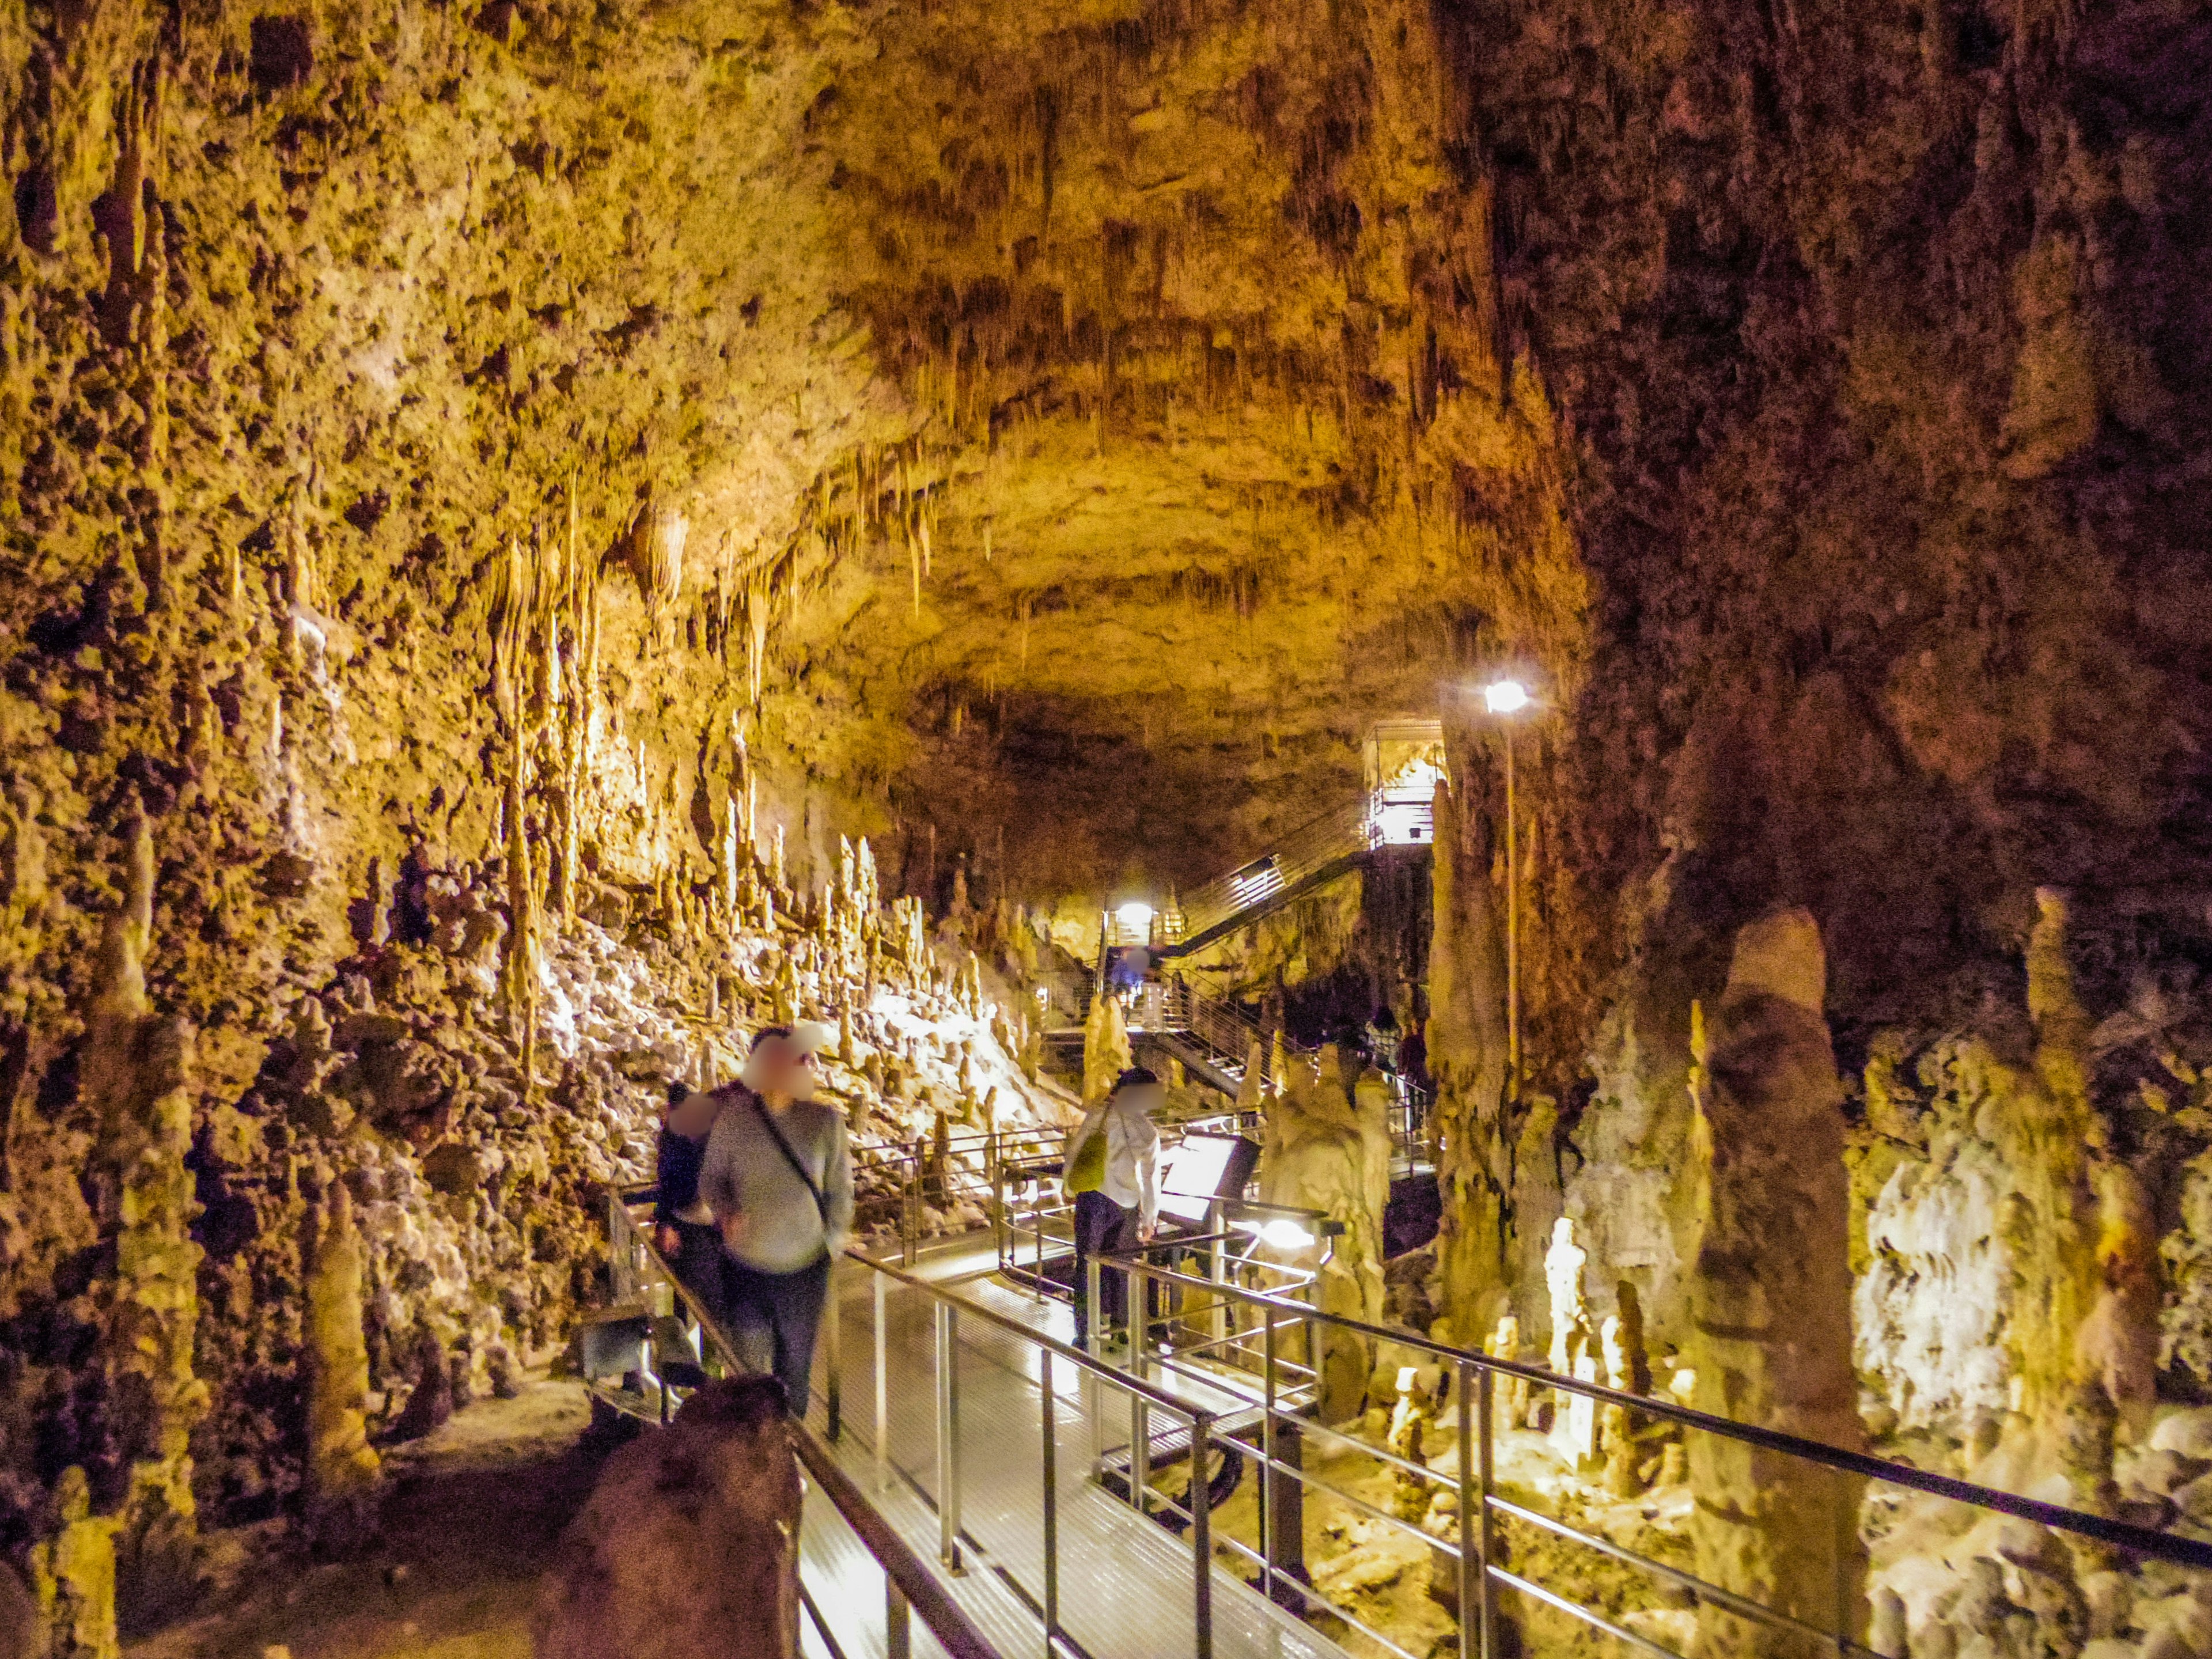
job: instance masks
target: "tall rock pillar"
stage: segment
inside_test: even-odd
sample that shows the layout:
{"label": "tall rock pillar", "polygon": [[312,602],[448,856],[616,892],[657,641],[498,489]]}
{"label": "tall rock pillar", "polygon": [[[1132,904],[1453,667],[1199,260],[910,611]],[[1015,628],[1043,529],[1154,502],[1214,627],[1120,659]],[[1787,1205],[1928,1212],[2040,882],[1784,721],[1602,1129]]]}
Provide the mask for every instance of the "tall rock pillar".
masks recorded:
{"label": "tall rock pillar", "polygon": [[[1707,1031],[1693,1035],[1698,1240],[1690,1298],[1696,1406],[1716,1415],[1856,1451],[1863,1444],[1851,1360],[1851,1293],[1842,1092],[1824,1013],[1826,958],[1812,916],[1796,908],[1772,915],[1740,930],[1726,988]],[[1817,1627],[1859,1638],[1864,1624],[1865,1562],[1856,1534],[1862,1480],[1712,1435],[1689,1437],[1698,1572],[1711,1582]],[[1700,1659],[1808,1653],[1817,1645],[1707,1605],[1700,1610]]]}
{"label": "tall rock pillar", "polygon": [[[1316,1065],[1301,1058],[1288,1062],[1279,1093],[1267,1115],[1260,1176],[1264,1202],[1321,1211],[1346,1228],[1317,1286],[1322,1310],[1369,1322],[1380,1322],[1383,1303],[1383,1221],[1389,1197],[1390,1145],[1387,1118],[1389,1096],[1378,1074],[1346,1075],[1340,1053],[1334,1046],[1323,1048]],[[1363,1339],[1332,1331],[1326,1339],[1320,1364],[1321,1412],[1324,1422],[1341,1422],[1361,1409],[1373,1364],[1371,1346]]]}
{"label": "tall rock pillar", "polygon": [[1426,1062],[1436,1085],[1442,1213],[1439,1245],[1446,1308],[1454,1341],[1470,1346],[1480,1343],[1500,1310],[1496,1304],[1509,1285],[1507,1199],[1511,1188],[1510,1148],[1505,1139],[1507,1048],[1503,947],[1488,870],[1488,839],[1447,786],[1440,784],[1435,795],[1434,887]]}

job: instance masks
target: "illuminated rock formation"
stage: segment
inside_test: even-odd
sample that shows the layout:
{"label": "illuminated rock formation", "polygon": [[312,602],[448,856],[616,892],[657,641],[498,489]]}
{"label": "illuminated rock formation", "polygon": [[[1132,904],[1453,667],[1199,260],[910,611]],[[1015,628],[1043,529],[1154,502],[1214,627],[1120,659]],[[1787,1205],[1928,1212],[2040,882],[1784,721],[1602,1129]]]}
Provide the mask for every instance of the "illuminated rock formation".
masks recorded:
{"label": "illuminated rock formation", "polygon": [[[1698,1048],[1699,1203],[1690,1351],[1698,1409],[1850,1450],[1863,1443],[1850,1358],[1850,1295],[1841,1092],[1825,1016],[1826,966],[1818,929],[1809,914],[1793,909],[1753,922],[1738,932],[1727,984]],[[1698,1573],[1711,1582],[1822,1629],[1863,1627],[1864,1568],[1854,1524],[1862,1482],[1777,1453],[1694,1434],[1688,1447]],[[1699,1613],[1702,1653],[1796,1653],[1797,1639],[1709,1604]]]}
{"label": "illuminated rock formation", "polygon": [[[1264,1202],[1319,1211],[1345,1226],[1317,1288],[1320,1306],[1371,1323],[1380,1321],[1382,1305],[1382,1216],[1389,1195],[1390,1147],[1383,1091],[1356,1075],[1348,1080],[1337,1049],[1288,1063],[1281,1090],[1268,1108],[1259,1172]],[[1326,1338],[1321,1365],[1321,1408],[1324,1421],[1340,1422],[1361,1410],[1375,1360],[1370,1343],[1334,1333]]]}

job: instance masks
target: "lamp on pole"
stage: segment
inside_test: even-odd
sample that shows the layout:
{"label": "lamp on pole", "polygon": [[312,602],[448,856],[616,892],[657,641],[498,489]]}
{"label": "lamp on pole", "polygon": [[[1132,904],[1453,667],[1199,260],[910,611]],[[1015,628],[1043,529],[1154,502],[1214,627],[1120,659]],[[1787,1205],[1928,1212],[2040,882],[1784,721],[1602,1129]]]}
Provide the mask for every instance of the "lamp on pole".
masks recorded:
{"label": "lamp on pole", "polygon": [[1486,712],[1501,719],[1504,738],[1504,780],[1507,872],[1506,933],[1509,1070],[1510,1098],[1517,1101],[1521,1085],[1517,947],[1520,872],[1517,856],[1513,726],[1508,718],[1527,707],[1532,700],[1526,688],[1517,680],[1502,679],[1484,687],[1482,694]]}

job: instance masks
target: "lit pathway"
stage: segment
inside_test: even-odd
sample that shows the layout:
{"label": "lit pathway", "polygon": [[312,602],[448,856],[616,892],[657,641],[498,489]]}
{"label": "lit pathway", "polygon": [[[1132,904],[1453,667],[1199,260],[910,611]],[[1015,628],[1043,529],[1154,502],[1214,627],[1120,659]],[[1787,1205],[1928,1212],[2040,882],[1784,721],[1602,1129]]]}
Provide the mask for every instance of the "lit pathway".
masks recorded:
{"label": "lit pathway", "polygon": [[[969,1555],[963,1575],[951,1581],[957,1598],[1007,1659],[1043,1654],[1042,1431],[1036,1349],[977,1318],[958,1327],[963,1519]],[[1186,1542],[1111,1497],[1089,1479],[1096,1449],[1074,1365],[1054,1360],[1061,1627],[1093,1659],[1179,1659],[1194,1653],[1194,1571]],[[850,1472],[918,1553],[934,1565],[938,1548],[933,1331],[929,1298],[896,1282],[887,1285],[890,1474],[886,1491],[875,1486],[872,1273],[851,1262],[840,1267],[846,1432],[838,1449]],[[811,1583],[842,1589],[817,1598],[848,1659],[884,1653],[882,1577],[826,1502],[810,1491],[803,1547]],[[1273,1606],[1225,1570],[1213,1573],[1214,1653],[1225,1659],[1340,1659],[1342,1650]],[[963,1297],[1072,1341],[1071,1313],[980,1275],[975,1254],[935,1256],[921,1271],[941,1283],[957,1284]],[[1127,1442],[1127,1395],[1105,1388],[1099,1434],[1109,1447]],[[917,1619],[914,1652],[939,1652]],[[810,1626],[810,1652],[824,1654]]]}

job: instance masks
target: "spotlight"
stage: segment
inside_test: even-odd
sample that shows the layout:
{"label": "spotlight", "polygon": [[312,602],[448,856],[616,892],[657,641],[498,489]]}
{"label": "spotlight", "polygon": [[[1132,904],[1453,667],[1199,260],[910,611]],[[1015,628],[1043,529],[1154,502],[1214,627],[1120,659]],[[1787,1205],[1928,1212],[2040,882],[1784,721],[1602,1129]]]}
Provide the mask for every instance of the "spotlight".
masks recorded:
{"label": "spotlight", "polygon": [[1130,901],[1117,907],[1115,912],[1115,920],[1121,926],[1134,933],[1148,933],[1155,913],[1152,905],[1141,901]]}
{"label": "spotlight", "polygon": [[1288,1250],[1310,1248],[1316,1241],[1313,1234],[1293,1221],[1279,1218],[1261,1223],[1247,1220],[1233,1220],[1231,1224],[1235,1231],[1255,1237],[1261,1243],[1273,1248]]}
{"label": "spotlight", "polygon": [[1510,714],[1524,708],[1532,701],[1525,687],[1517,681],[1508,679],[1496,682],[1483,688],[1482,694],[1487,712],[1495,715]]}

